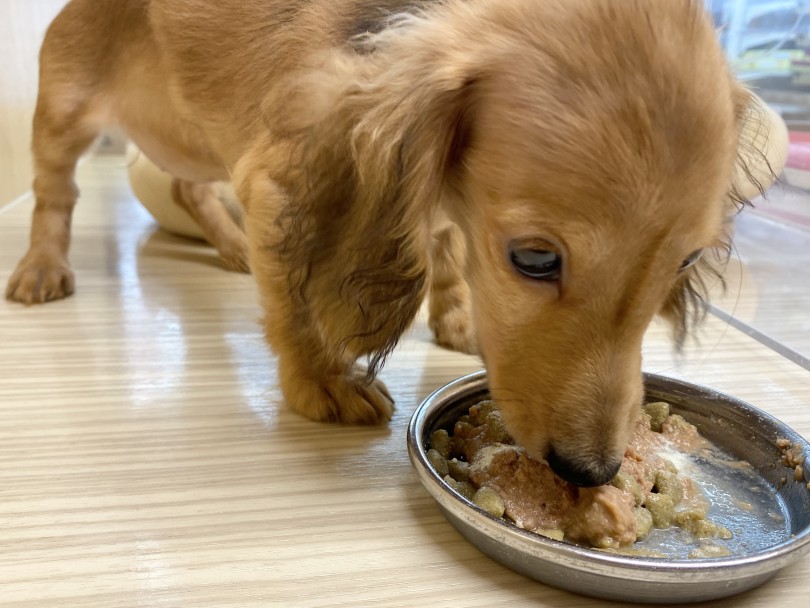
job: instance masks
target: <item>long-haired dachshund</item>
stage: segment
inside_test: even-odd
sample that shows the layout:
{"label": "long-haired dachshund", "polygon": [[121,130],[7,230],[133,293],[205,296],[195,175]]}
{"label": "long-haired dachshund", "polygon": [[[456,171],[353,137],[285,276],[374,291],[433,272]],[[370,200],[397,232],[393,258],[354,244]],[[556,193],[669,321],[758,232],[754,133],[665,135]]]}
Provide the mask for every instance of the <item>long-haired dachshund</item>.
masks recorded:
{"label": "long-haired dachshund", "polygon": [[431,327],[441,345],[480,353],[509,432],[534,456],[547,458],[559,475],[583,486],[604,483],[615,475],[642,403],[641,342],[650,321],[659,314],[672,320],[679,341],[700,311],[698,259],[724,239],[741,126],[751,97],[733,78],[700,0],[72,0],[52,24],[42,48],[40,89],[33,134],[36,175],[31,247],[8,282],[7,298],[27,303],[59,299],[73,292],[73,276],[67,261],[71,214],[78,194],[73,178],[77,159],[105,126],[118,123],[152,161],[189,184],[231,179],[245,208],[247,236],[206,213],[203,194],[187,197],[226,258],[240,267],[246,252],[261,293],[268,341],[279,357],[279,383],[290,407],[311,419],[363,423],[383,422],[392,414],[392,399],[375,374],[429,294]]}

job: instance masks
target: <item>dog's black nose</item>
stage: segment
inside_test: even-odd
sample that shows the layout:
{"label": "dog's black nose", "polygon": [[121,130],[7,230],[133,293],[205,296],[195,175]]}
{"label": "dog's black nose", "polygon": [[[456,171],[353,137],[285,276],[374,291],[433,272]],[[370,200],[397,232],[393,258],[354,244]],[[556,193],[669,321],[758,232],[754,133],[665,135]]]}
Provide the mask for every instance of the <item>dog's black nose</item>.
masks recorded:
{"label": "dog's black nose", "polygon": [[617,475],[621,465],[621,460],[613,460],[584,464],[574,460],[562,457],[552,448],[547,455],[547,461],[554,472],[563,479],[575,485],[582,487],[594,487],[608,483]]}

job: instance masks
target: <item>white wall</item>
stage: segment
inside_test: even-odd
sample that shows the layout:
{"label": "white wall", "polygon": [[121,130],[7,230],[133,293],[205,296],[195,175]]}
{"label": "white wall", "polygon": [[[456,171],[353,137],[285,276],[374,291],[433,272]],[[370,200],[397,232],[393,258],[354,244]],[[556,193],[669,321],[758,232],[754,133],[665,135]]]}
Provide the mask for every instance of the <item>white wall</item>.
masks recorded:
{"label": "white wall", "polygon": [[47,26],[60,9],[66,4],[68,0],[0,0],[0,207],[30,189],[32,176],[30,149],[31,123],[35,104],[37,87],[37,61],[38,51]]}

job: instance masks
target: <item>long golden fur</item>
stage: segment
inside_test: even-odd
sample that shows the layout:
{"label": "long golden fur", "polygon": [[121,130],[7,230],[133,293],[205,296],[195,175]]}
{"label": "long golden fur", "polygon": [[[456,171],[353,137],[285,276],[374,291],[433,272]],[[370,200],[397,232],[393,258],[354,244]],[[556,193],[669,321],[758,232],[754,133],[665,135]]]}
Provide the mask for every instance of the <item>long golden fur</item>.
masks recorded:
{"label": "long golden fur", "polygon": [[[313,419],[371,424],[391,417],[392,400],[375,374],[430,293],[430,326],[441,344],[482,355],[509,431],[534,455],[547,458],[561,475],[582,484],[603,483],[615,473],[642,400],[641,340],[652,318],[660,313],[672,320],[679,340],[697,309],[695,253],[722,243],[732,205],[731,180],[749,96],[733,79],[700,0],[73,0],[51,26],[43,46],[40,93],[34,128],[36,179],[31,247],[9,282],[7,297],[29,303],[65,297],[73,291],[73,276],[67,262],[70,217],[77,193],[72,177],[77,157],[107,124],[118,123],[151,159],[190,184],[231,178],[245,207],[247,242],[229,226],[213,239],[240,265],[246,251],[263,300],[267,339],[279,357],[279,382],[290,408]],[[554,259],[559,271],[534,280],[515,269],[515,252]]]}

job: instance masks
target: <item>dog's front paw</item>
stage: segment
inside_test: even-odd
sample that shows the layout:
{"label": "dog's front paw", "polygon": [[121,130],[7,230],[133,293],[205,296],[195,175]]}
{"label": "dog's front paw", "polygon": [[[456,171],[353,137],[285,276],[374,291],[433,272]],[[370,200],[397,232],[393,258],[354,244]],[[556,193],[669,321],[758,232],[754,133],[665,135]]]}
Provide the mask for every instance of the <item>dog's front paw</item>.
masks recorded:
{"label": "dog's front paw", "polygon": [[57,255],[29,252],[20,262],[9,280],[5,294],[7,299],[29,305],[61,299],[73,294],[75,287],[74,275],[65,258]]}
{"label": "dog's front paw", "polygon": [[364,371],[358,368],[347,374],[333,375],[317,379],[289,376],[282,379],[282,389],[289,406],[299,414],[316,421],[352,424],[379,424],[389,421],[393,413],[394,402],[383,382],[375,378],[369,384],[366,380]]}
{"label": "dog's front paw", "polygon": [[454,308],[437,315],[431,314],[429,321],[429,326],[433,333],[436,343],[443,347],[469,354],[478,354],[477,339],[468,312],[461,308]]}

